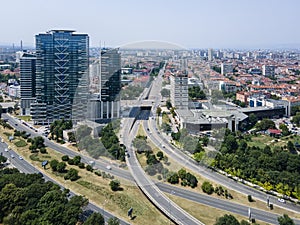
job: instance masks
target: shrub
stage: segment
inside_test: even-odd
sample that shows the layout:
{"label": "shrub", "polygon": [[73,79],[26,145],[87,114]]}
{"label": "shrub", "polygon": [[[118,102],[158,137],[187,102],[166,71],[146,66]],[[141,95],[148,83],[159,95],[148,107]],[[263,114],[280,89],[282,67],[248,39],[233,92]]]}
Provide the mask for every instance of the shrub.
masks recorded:
{"label": "shrub", "polygon": [[93,172],[93,167],[91,165],[87,165],[86,168],[87,171]]}
{"label": "shrub", "polygon": [[70,179],[71,181],[75,181],[80,178],[78,175],[78,171],[75,169],[71,168],[64,177],[65,181],[66,180]]}
{"label": "shrub", "polygon": [[59,162],[57,162],[59,161],[55,159],[50,161],[50,166],[53,171],[57,171],[57,167]]}
{"label": "shrub", "polygon": [[118,191],[120,188],[120,181],[116,180],[112,180],[109,185],[110,185],[112,191]]}
{"label": "shrub", "polygon": [[62,156],[61,160],[62,158],[62,161],[68,161],[69,160],[69,156],[67,155],[63,155],[65,156]]}
{"label": "shrub", "polygon": [[43,148],[40,148],[40,153],[45,154],[47,153],[47,151],[45,147],[41,147]]}
{"label": "shrub", "polygon": [[253,202],[252,196],[250,195],[248,195],[248,200],[249,202]]}
{"label": "shrub", "polygon": [[206,193],[210,195],[211,194],[214,192],[214,189],[212,184],[206,181],[204,182],[203,183],[201,187],[204,193]]}
{"label": "shrub", "polygon": [[78,164],[79,169],[80,168],[83,169],[85,168],[85,164],[81,162]]}
{"label": "shrub", "polygon": [[69,165],[74,165],[74,160],[73,159],[69,159],[68,162]]}

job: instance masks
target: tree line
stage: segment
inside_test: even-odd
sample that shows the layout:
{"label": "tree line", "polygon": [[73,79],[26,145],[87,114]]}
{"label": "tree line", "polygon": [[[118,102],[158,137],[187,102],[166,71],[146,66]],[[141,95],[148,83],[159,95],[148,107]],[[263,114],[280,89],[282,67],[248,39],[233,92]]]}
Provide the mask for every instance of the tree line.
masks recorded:
{"label": "tree line", "polygon": [[[87,219],[84,219],[84,208],[88,203],[88,199],[82,196],[70,196],[68,189],[61,190],[59,186],[49,181],[46,182],[40,174],[27,174],[21,173],[16,169],[10,169],[6,168],[0,171],[0,223],[6,225],[10,224],[27,225],[35,225],[46,224],[59,225],[63,224],[68,225],[74,225],[80,223],[84,225],[104,225],[105,223],[103,216],[99,213],[93,213],[88,216]],[[116,218],[111,218],[108,222],[109,225],[120,224]]]}
{"label": "tree line", "polygon": [[[217,155],[215,159],[215,166],[233,175],[257,184],[263,187],[268,191],[273,190],[278,192],[284,195],[294,197],[300,199],[300,155],[296,154],[292,146],[285,148],[277,146],[273,147],[266,146],[263,148],[256,146],[248,146],[248,144],[245,136],[240,135],[236,135],[236,133],[226,130],[223,143],[220,150],[220,154]],[[293,145],[293,142],[288,145]]]}

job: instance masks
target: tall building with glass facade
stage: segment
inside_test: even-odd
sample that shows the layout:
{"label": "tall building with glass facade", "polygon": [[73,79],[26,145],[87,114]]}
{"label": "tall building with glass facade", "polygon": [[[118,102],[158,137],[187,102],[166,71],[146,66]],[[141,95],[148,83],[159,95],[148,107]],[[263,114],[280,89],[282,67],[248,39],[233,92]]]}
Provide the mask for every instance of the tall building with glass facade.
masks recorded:
{"label": "tall building with glass facade", "polygon": [[87,107],[88,89],[87,91],[88,79],[89,43],[89,38],[87,34],[78,34],[70,30],[52,30],[48,32],[36,35],[36,102],[31,104],[31,113],[33,121],[37,124],[51,123],[53,121],[59,119],[80,119],[85,117]]}
{"label": "tall building with glass facade", "polygon": [[35,53],[25,52],[20,52],[20,83],[21,89],[20,87],[21,107],[21,115],[30,115],[30,104],[34,102],[35,102],[36,98],[36,83],[35,85],[36,77],[36,57]]}
{"label": "tall building with glass facade", "polygon": [[89,104],[90,119],[99,122],[106,122],[112,119],[120,117],[120,102],[121,80],[121,55],[118,49],[101,49],[101,53],[99,59],[91,65],[91,70],[94,71],[93,77],[97,76],[98,87],[96,92],[92,94]]}

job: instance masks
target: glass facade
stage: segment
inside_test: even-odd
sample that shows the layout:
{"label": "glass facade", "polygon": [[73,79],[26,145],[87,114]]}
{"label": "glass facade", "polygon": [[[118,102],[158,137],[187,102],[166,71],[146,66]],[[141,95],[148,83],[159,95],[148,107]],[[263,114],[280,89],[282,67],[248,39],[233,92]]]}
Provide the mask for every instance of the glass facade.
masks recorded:
{"label": "glass facade", "polygon": [[87,34],[77,34],[73,31],[63,30],[53,30],[46,33],[36,35],[36,101],[31,108],[32,119],[38,124],[48,123],[58,119],[72,119],[72,107],[79,108],[75,110],[78,115],[82,115],[84,118],[86,107],[79,107],[87,101],[88,68],[89,44],[89,38]]}

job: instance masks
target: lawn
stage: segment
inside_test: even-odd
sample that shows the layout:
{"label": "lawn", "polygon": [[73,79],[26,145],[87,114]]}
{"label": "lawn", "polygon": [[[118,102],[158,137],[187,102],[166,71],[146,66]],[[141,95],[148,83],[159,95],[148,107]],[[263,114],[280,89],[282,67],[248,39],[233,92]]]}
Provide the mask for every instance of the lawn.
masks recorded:
{"label": "lawn", "polygon": [[22,116],[18,115],[17,118],[21,119],[27,122],[30,121],[31,121],[31,116]]}
{"label": "lawn", "polygon": [[19,140],[13,144],[17,145],[15,146],[18,147],[25,147],[27,145],[26,141],[23,140]]}

